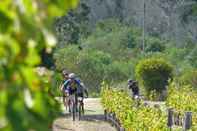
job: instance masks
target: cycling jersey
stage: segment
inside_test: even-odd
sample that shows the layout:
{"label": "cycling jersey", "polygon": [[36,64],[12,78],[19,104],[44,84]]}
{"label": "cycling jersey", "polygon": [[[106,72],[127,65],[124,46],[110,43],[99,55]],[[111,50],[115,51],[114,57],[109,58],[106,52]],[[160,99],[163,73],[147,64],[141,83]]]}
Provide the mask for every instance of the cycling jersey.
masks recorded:
{"label": "cycling jersey", "polygon": [[77,88],[81,86],[81,84],[79,80],[75,79],[71,80],[72,79],[68,79],[68,80],[64,82],[64,91],[69,93],[70,95],[74,94],[77,90]]}

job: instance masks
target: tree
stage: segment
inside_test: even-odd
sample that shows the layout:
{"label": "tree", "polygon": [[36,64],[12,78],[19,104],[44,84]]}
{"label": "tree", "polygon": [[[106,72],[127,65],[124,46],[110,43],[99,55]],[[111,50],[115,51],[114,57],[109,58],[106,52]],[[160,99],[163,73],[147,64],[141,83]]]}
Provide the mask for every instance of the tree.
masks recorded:
{"label": "tree", "polygon": [[163,59],[153,58],[148,58],[150,59],[146,59],[139,62],[136,68],[136,77],[139,81],[142,86],[143,84],[143,86],[148,93],[153,90],[154,90],[160,93],[163,90],[165,90],[169,79],[172,78],[172,70],[173,70],[172,66]]}
{"label": "tree", "polygon": [[55,23],[55,27],[56,35],[58,38],[59,43],[58,44],[59,47],[63,47],[67,44],[78,44],[80,37],[86,37],[89,33],[89,26],[88,28],[89,22],[89,18],[88,16],[90,12],[90,9],[85,3],[81,2],[78,8],[79,9],[69,11],[65,16],[61,17],[58,18]]}

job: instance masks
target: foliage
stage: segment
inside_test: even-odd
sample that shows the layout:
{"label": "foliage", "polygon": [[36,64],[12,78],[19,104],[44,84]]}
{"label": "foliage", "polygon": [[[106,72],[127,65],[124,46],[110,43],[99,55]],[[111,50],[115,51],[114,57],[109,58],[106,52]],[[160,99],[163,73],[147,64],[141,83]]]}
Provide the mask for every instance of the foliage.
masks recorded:
{"label": "foliage", "polygon": [[192,88],[190,85],[180,85],[179,87],[179,84],[175,82],[171,82],[168,88],[168,97],[166,103],[167,106],[173,108],[179,112],[182,113],[186,111],[191,111],[193,115],[193,119],[192,123],[193,123],[192,129],[195,130],[197,129],[197,113],[196,115],[197,109],[197,100],[196,102],[197,96],[197,91],[193,89]]}
{"label": "foliage", "polygon": [[110,64],[111,64],[111,56],[108,54],[101,51],[98,51],[90,50],[88,51],[82,52],[78,58],[78,70],[76,70],[80,75],[81,79],[82,77],[84,81],[89,88],[89,89],[96,90],[97,93],[99,91],[100,83],[103,81],[106,67],[107,66]]}
{"label": "foliage", "polygon": [[61,71],[61,70],[66,68],[69,72],[74,72],[79,75],[79,76],[85,84],[89,89],[91,91],[96,91],[96,92],[100,91],[100,85],[103,80],[105,80],[109,83],[118,84],[118,83],[127,79],[132,76],[132,75],[134,71],[134,63],[132,62],[119,61],[113,60],[111,55],[108,53],[104,53],[103,51],[95,50],[85,50],[79,51],[77,47],[78,46],[68,46],[68,48],[64,48],[56,51],[54,55],[55,62],[56,66],[57,69]]}
{"label": "foliage", "polygon": [[189,70],[184,71],[184,72],[180,77],[179,75],[178,80],[179,84],[184,85],[189,85],[194,88],[197,89],[197,70],[196,69],[193,69]]}
{"label": "foliage", "polygon": [[190,64],[194,67],[197,68],[197,46],[195,47],[194,47],[192,51],[188,54],[187,59]]}
{"label": "foliage", "polygon": [[74,72],[79,75],[79,76],[85,84],[91,90],[95,89],[96,91],[100,90],[98,88],[103,80],[106,72],[106,67],[110,65],[112,62],[111,56],[107,53],[101,52],[103,51],[93,50],[89,50],[79,51],[77,47],[78,46],[69,46],[68,48],[64,48],[56,51],[54,55],[54,58],[56,62],[56,68],[61,71],[62,69],[66,69],[70,72]]}
{"label": "foliage", "polygon": [[56,69],[59,71],[62,71],[63,69],[67,69],[71,71],[75,71],[77,68],[77,58],[79,54],[79,51],[77,47],[75,46],[69,46],[66,48],[64,48],[56,50],[53,55],[55,62]]}
{"label": "foliage", "polygon": [[34,1],[28,0],[20,1],[4,0],[0,2],[0,19],[1,17],[0,26],[0,76],[0,106],[1,104],[0,113],[0,119],[1,123],[0,130],[10,131],[11,130],[21,131],[30,130],[43,130],[41,131],[49,130],[48,128],[59,111],[57,102],[53,98],[50,91],[51,83],[51,75],[50,71],[46,71],[46,74],[39,76],[36,71],[35,66],[40,64],[40,57],[38,53],[45,47],[49,53],[54,45],[55,45],[56,41],[51,31],[51,27],[54,17],[61,15],[68,9],[73,8],[77,5],[77,0],[53,1]]}
{"label": "foliage", "polygon": [[190,50],[186,48],[178,48],[174,46],[170,46],[165,50],[165,54],[170,58],[173,63],[174,64],[179,61],[179,62],[183,60],[184,60],[184,59],[187,55]]}
{"label": "foliage", "polygon": [[105,81],[107,81],[109,83],[117,84],[128,79],[132,73],[132,69],[134,69],[131,63],[129,63],[122,61],[113,61],[110,65],[106,67],[105,77]]}
{"label": "foliage", "polygon": [[196,90],[192,89],[191,86],[187,85],[181,85],[180,87],[174,82],[173,82],[169,85],[168,90],[169,88],[168,93],[168,97],[166,102],[169,107],[172,107],[178,110],[185,111],[190,111],[197,112],[196,102],[197,94]]}
{"label": "foliage", "polygon": [[110,87],[104,84],[103,85],[101,95],[102,100],[101,100],[104,107],[108,112],[113,112],[117,115],[116,116],[120,122],[127,131],[140,130],[154,131],[161,130],[167,130],[166,123],[167,117],[166,119],[166,114],[165,114],[159,109],[147,107],[140,105],[137,109],[135,106],[134,102],[129,96],[126,92],[110,88]]}
{"label": "foliage", "polygon": [[[82,45],[84,48],[100,50],[104,52],[108,53],[114,58],[112,59],[120,60],[127,59],[127,60],[136,54],[134,54],[131,49],[135,47],[138,48],[138,44],[140,39],[140,31],[137,29],[133,27],[125,25],[121,23],[117,20],[111,19],[107,20],[105,20],[98,23],[94,32],[85,39],[82,40]],[[140,51],[136,52],[139,53]]]}
{"label": "foliage", "polygon": [[55,25],[56,34],[58,38],[59,43],[58,44],[59,47],[65,47],[65,45],[70,44],[78,44],[81,37],[85,37],[89,34],[90,30],[89,23],[89,18],[88,16],[90,12],[90,8],[83,2],[80,2],[80,3],[77,9],[73,10],[72,10],[65,15],[66,16],[61,17],[56,20]]}
{"label": "foliage", "polygon": [[152,90],[157,90],[155,91],[160,92],[165,89],[165,88],[168,83],[168,81],[171,77],[172,79],[172,70],[173,70],[172,66],[163,59],[153,58],[150,58],[143,60],[139,62],[136,68],[136,77],[140,83],[144,86],[146,91],[150,92]]}
{"label": "foliage", "polygon": [[62,96],[62,93],[60,89],[60,86],[62,83],[63,82],[62,73],[56,73],[54,70],[52,74],[51,85],[52,83],[51,88],[51,94],[54,96]]}
{"label": "foliage", "polygon": [[74,72],[78,74],[88,87],[92,89],[97,89],[94,91],[99,91],[100,85],[103,80],[106,80],[107,82],[117,84],[123,80],[123,81],[129,77],[133,76],[134,68],[134,64],[135,66],[137,60],[135,56],[139,51],[137,44],[138,43],[140,34],[138,29],[124,25],[117,20],[109,19],[110,20],[105,20],[98,23],[95,31],[86,38],[81,39],[81,49],[79,50],[77,45],[69,45],[64,48],[57,48],[54,53],[55,64],[57,70],[61,70],[65,68],[69,70],[70,72]]}
{"label": "foliage", "polygon": [[161,40],[157,38],[151,37],[153,38],[149,37],[151,38],[148,38],[148,40],[146,40],[147,44],[145,51],[148,52],[163,52],[161,51],[165,50],[165,44],[164,46],[165,43]]}

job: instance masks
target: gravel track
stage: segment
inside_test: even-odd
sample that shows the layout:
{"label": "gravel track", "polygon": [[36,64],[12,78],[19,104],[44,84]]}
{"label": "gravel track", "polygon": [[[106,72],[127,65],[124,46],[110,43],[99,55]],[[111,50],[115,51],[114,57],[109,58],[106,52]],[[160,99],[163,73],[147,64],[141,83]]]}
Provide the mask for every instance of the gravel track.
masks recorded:
{"label": "gravel track", "polygon": [[117,130],[108,123],[104,121],[103,109],[101,105],[100,100],[99,98],[89,98],[84,101],[85,103],[85,117],[84,115],[81,121],[79,121],[77,120],[73,122],[71,118],[68,114],[68,113],[62,105],[62,110],[64,115],[58,118],[54,121],[52,130],[55,131],[115,131]]}

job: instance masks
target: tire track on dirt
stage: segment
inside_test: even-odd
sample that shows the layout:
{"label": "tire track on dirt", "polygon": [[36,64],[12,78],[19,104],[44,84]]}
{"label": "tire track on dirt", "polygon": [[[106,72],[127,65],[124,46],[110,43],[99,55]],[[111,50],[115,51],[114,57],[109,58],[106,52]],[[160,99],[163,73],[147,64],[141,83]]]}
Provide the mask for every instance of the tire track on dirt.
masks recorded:
{"label": "tire track on dirt", "polygon": [[85,103],[85,117],[84,115],[81,121],[79,121],[77,120],[73,122],[71,118],[68,114],[68,113],[64,108],[62,104],[62,107],[64,115],[58,118],[54,121],[53,128],[52,130],[55,131],[115,131],[117,130],[108,123],[104,121],[103,109],[101,105],[100,100],[99,98],[89,98],[84,101]]}

